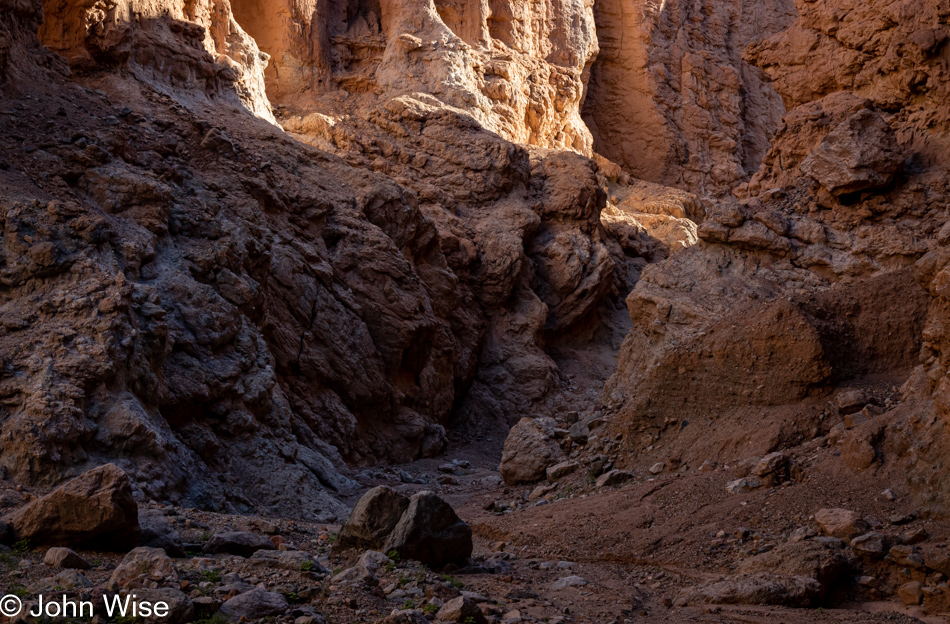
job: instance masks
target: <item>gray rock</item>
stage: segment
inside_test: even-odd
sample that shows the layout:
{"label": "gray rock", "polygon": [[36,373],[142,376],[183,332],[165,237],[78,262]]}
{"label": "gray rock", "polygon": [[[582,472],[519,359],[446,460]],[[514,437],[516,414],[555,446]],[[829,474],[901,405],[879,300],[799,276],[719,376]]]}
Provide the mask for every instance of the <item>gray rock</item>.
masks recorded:
{"label": "gray rock", "polygon": [[552,584],[552,589],[557,590],[573,587],[585,586],[588,584],[587,580],[580,576],[572,575],[559,579]]}
{"label": "gray rock", "polygon": [[48,550],[44,556],[43,562],[50,567],[54,567],[74,569],[89,569],[92,565],[76,553],[70,549],[63,547],[53,547]]}
{"label": "gray rock", "polygon": [[245,568],[266,568],[296,571],[308,571],[320,574],[329,574],[329,571],[308,553],[304,551],[291,551],[257,550],[245,564]]}
{"label": "gray rock", "polygon": [[510,431],[506,439],[499,469],[505,484],[512,485],[531,483],[545,478],[547,468],[564,460],[564,453],[555,438],[552,419],[536,418],[538,419],[522,418]]}
{"label": "gray rock", "polygon": [[108,584],[109,588],[114,590],[126,588],[135,588],[144,586],[148,581],[177,581],[179,577],[172,560],[167,555],[164,550],[146,547],[138,547],[129,552],[113,572]]}
{"label": "gray rock", "polygon": [[383,548],[384,552],[397,551],[403,559],[412,559],[433,567],[440,567],[450,563],[465,563],[471,555],[473,547],[471,527],[458,517],[451,506],[431,491],[422,491],[412,496],[409,505],[387,540]]}
{"label": "gray rock", "polygon": [[249,532],[227,532],[214,535],[210,541],[206,544],[204,549],[206,553],[213,554],[223,553],[249,557],[259,550],[275,550],[275,546],[268,538]]}
{"label": "gray rock", "polygon": [[337,552],[352,548],[377,550],[381,548],[409,506],[409,499],[388,486],[379,486],[370,490],[360,498],[347,520],[342,526],[333,549]]}
{"label": "gray rock", "polygon": [[175,557],[185,557],[186,555],[179,533],[172,525],[161,510],[155,509],[139,510],[138,518],[141,529],[141,535],[138,546],[144,546],[163,549],[169,555]]}
{"label": "gray rock", "polygon": [[552,483],[578,470],[582,466],[579,462],[571,460],[567,460],[554,465],[547,468],[546,473],[547,480]]}
{"label": "gray rock", "polygon": [[674,602],[678,606],[702,604],[729,604],[768,605],[809,608],[821,594],[821,587],[816,579],[799,576],[785,576],[770,574],[747,574],[728,578],[721,581],[707,583],[685,590],[679,594]]}
{"label": "gray rock", "polygon": [[243,617],[248,620],[254,620],[271,616],[283,615],[289,608],[288,602],[284,596],[275,592],[270,592],[260,589],[253,589],[232,598],[224,603],[220,609],[221,613],[236,619]]}

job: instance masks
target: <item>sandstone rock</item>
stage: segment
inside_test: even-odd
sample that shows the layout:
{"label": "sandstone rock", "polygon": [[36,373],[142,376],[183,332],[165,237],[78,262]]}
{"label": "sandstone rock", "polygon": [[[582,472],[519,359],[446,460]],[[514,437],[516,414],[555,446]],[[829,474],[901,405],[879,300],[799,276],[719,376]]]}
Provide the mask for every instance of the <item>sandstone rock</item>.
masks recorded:
{"label": "sandstone rock", "polygon": [[578,470],[582,466],[578,462],[571,460],[567,460],[546,468],[546,477],[548,481],[552,483]]}
{"label": "sandstone rock", "polygon": [[950,575],[950,552],[945,548],[934,546],[926,546],[922,548],[922,555],[926,566],[931,569],[946,575]]}
{"label": "sandstone rock", "polygon": [[679,606],[702,604],[728,604],[777,605],[795,607],[810,607],[821,594],[821,586],[815,579],[801,576],[784,576],[769,574],[750,574],[731,577],[721,581],[712,582],[684,590],[675,598],[675,604]]}
{"label": "sandstone rock", "polygon": [[126,474],[115,465],[109,464],[89,471],[59,487],[49,494],[16,511],[9,520],[18,539],[28,540],[32,545],[57,544],[122,551],[138,543],[140,533],[136,503]]}
{"label": "sandstone rock", "polygon": [[534,501],[545,497],[550,493],[555,491],[557,487],[557,483],[552,483],[548,484],[543,484],[536,487],[532,490],[528,496],[528,501]]}
{"label": "sandstone rock", "polygon": [[650,466],[649,471],[652,475],[657,475],[661,473],[665,470],[666,466],[665,462],[657,462]]}
{"label": "sandstone rock", "polygon": [[775,452],[764,456],[752,470],[752,474],[758,477],[763,478],[775,475],[777,472],[780,479],[782,471],[787,471],[788,459],[782,452]]}
{"label": "sandstone rock", "polygon": [[860,411],[868,402],[867,394],[862,389],[853,389],[837,393],[835,397],[834,402],[836,407],[840,414],[845,415],[852,414]]}
{"label": "sandstone rock", "polygon": [[471,555],[473,547],[471,527],[458,518],[451,506],[432,492],[424,491],[412,495],[408,507],[386,541],[383,550],[388,553],[394,549],[404,559],[412,559],[433,567],[440,567],[450,563],[465,563]]}
{"label": "sandstone rock", "polygon": [[171,558],[162,549],[145,547],[139,547],[130,551],[111,575],[108,585],[112,590],[125,589],[134,589],[145,586],[148,581],[167,582],[174,582],[178,580],[178,573]]}
{"label": "sandstone rock", "polygon": [[822,509],[815,513],[815,520],[823,532],[827,535],[847,540],[862,534],[867,530],[868,525],[859,515],[852,511],[843,509]]}
{"label": "sandstone rock", "polygon": [[474,622],[478,624],[485,624],[487,620],[475,601],[462,595],[446,602],[435,615],[438,620],[449,622]]}
{"label": "sandstone rock", "polygon": [[899,566],[905,566],[917,569],[921,569],[925,567],[925,560],[922,554],[915,547],[908,545],[895,545],[888,550],[888,554]]}
{"label": "sandstone rock", "polygon": [[386,486],[377,486],[362,496],[341,528],[333,550],[342,550],[350,548],[380,549],[409,506],[409,499]]}
{"label": "sandstone rock", "polygon": [[248,620],[254,620],[272,616],[279,616],[285,614],[289,607],[288,602],[281,594],[260,589],[253,589],[227,600],[220,608],[221,613],[235,619],[244,618]]}
{"label": "sandstone rock", "polygon": [[50,567],[55,567],[77,569],[88,569],[92,567],[90,563],[73,551],[67,548],[61,547],[53,547],[48,550],[44,556],[43,562]]}
{"label": "sandstone rock", "polygon": [[571,426],[569,430],[569,436],[573,443],[580,445],[586,445],[590,434],[590,432],[586,422],[578,421]]}
{"label": "sandstone rock", "polygon": [[550,424],[539,419],[522,418],[511,430],[505,442],[500,467],[500,473],[506,484],[511,485],[534,482],[544,478],[547,468],[564,460],[564,454],[554,437],[553,428]]}
{"label": "sandstone rock", "polygon": [[377,620],[377,624],[428,624],[428,621],[422,611],[415,609],[410,610],[395,610],[388,616],[382,619]]}
{"label": "sandstone rock", "polygon": [[181,539],[177,531],[171,524],[161,510],[151,509],[140,510],[138,515],[139,525],[141,529],[141,535],[138,546],[144,546],[163,549],[169,555],[175,557],[185,557],[185,552]]}
{"label": "sandstone rock", "polygon": [[851,116],[825,137],[818,148],[801,163],[801,170],[816,180],[834,196],[870,189],[885,187],[891,182],[903,159],[893,130],[877,113],[864,109]]}
{"label": "sandstone rock", "polygon": [[216,534],[204,545],[204,551],[211,554],[224,553],[248,557],[261,550],[275,550],[275,545],[267,538],[253,533],[236,531]]}

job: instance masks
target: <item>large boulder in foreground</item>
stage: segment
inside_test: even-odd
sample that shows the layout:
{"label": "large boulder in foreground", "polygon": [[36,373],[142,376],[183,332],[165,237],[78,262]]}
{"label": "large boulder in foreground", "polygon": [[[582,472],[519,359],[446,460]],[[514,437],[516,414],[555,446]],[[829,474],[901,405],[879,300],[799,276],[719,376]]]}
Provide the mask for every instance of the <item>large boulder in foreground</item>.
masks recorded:
{"label": "large boulder in foreground", "polygon": [[380,550],[410,504],[407,497],[386,486],[379,486],[370,490],[361,497],[341,529],[334,547],[334,552],[352,548],[364,550]]}
{"label": "large boulder in foreground", "polygon": [[124,471],[114,464],[108,464],[89,471],[69,481],[45,496],[16,511],[9,521],[18,540],[28,540],[31,546],[50,545],[61,545],[93,550],[126,551],[136,546],[140,537],[137,503],[134,499],[130,482]]}
{"label": "large boulder in foreground", "polygon": [[532,483],[545,478],[547,468],[566,459],[563,451],[555,438],[553,427],[546,419],[522,418],[510,431],[506,440],[500,465],[500,473],[506,484],[511,485]]}
{"label": "large boulder in foreground", "polygon": [[880,115],[872,111],[865,109],[853,114],[824,138],[821,143],[800,165],[801,171],[819,182],[827,191],[836,196],[888,186],[901,166],[903,159],[894,131]]}
{"label": "large boulder in foreground", "polygon": [[449,504],[430,491],[422,491],[413,495],[405,512],[384,545],[384,552],[397,551],[402,559],[416,560],[434,568],[438,568],[450,563],[465,563],[471,555],[473,548],[471,527],[459,518]]}

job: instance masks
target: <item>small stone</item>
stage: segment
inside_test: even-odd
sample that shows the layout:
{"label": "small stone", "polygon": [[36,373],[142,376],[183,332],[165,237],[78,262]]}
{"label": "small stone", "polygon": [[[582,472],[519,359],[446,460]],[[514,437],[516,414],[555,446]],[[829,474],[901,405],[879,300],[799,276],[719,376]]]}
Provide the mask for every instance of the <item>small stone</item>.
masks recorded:
{"label": "small stone", "polygon": [[881,495],[885,499],[889,501],[893,501],[897,498],[895,494],[892,490],[888,488],[883,491]]}
{"label": "small stone", "polygon": [[150,581],[178,581],[178,574],[170,557],[161,549],[145,547],[138,547],[129,552],[119,565],[113,572],[108,585],[113,590],[118,589],[143,587]]}
{"label": "small stone", "polygon": [[662,473],[665,468],[665,462],[656,462],[649,468],[649,472],[654,475]]}
{"label": "small stone", "polygon": [[912,529],[905,532],[900,535],[900,539],[904,544],[911,545],[917,544],[927,540],[929,536],[928,532],[922,528],[915,528],[917,529]]}

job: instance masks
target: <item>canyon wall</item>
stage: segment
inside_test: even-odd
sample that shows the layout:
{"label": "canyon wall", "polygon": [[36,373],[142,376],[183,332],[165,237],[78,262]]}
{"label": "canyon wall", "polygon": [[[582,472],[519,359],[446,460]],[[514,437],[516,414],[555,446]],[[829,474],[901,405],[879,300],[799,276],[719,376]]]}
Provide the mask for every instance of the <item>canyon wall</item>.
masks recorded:
{"label": "canyon wall", "polygon": [[940,280],[944,234],[938,235],[947,219],[947,39],[950,8],[944,1],[853,3],[841,0],[827,3],[797,2],[799,17],[789,28],[748,47],[742,57],[766,71],[788,108],[759,170],[748,183],[734,185],[734,196],[708,202],[697,245],[647,269],[626,301],[634,324],[603,397],[619,429],[629,435],[631,455],[647,462],[675,458],[700,463],[706,458],[730,463],[795,445],[841,425],[830,397],[844,389],[861,388],[887,409],[881,419],[847,432],[842,439],[846,464],[859,470],[881,467],[898,471],[918,498],[940,511],[946,505],[947,489],[931,476],[947,439],[940,399],[945,377]]}
{"label": "canyon wall", "polygon": [[756,171],[784,111],[782,102],[762,71],[742,59],[744,47],[790,26],[796,15],[792,0],[730,0],[726,2],[685,0],[640,1],[628,0],[601,0],[594,5],[600,51],[590,79],[583,115],[595,137],[594,149],[643,180],[684,188],[701,195],[721,195]]}

